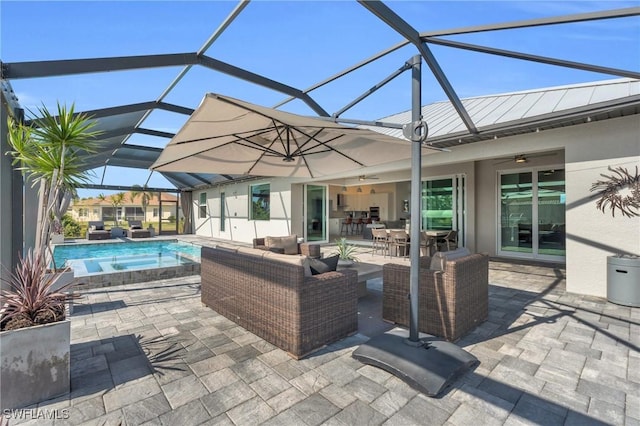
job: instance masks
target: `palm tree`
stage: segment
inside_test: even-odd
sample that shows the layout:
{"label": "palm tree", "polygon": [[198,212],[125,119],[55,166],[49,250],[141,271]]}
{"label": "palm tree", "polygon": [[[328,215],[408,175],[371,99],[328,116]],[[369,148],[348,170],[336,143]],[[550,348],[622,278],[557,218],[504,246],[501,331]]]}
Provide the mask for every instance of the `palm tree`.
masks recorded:
{"label": "palm tree", "polygon": [[23,173],[27,179],[32,181],[33,186],[39,183],[39,206],[35,250],[45,252],[52,231],[62,229],[62,218],[78,185],[88,182],[92,172],[86,167],[84,159],[88,153],[95,153],[95,138],[102,132],[90,130],[96,125],[85,113],[75,114],[73,104],[69,109],[57,103],[58,116],[52,115],[44,105],[37,112],[38,118],[32,120],[28,125],[8,117],[8,141],[12,150],[8,152],[13,158],[12,165]]}
{"label": "palm tree", "polygon": [[120,192],[107,197],[103,194],[99,194],[97,197],[102,201],[106,201],[110,203],[114,210],[115,226],[119,226],[119,222],[118,209],[124,203],[125,197],[125,192]]}
{"label": "palm tree", "polygon": [[140,194],[141,198],[140,202],[142,206],[143,212],[143,221],[146,221],[146,211],[150,201],[154,198],[154,194],[145,190],[145,188],[138,185],[133,185],[132,190],[130,194],[130,199],[131,203],[135,203],[135,201]]}

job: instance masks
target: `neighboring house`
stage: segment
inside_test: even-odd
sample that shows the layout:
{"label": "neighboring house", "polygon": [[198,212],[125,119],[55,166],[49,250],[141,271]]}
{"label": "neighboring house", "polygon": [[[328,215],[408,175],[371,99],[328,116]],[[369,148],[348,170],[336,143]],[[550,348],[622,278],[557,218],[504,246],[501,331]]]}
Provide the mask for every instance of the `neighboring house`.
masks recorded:
{"label": "neighboring house", "polygon": [[[429,141],[447,145],[452,152],[435,152],[423,156],[422,228],[456,229],[459,233],[459,242],[474,251],[505,258],[566,263],[568,292],[606,296],[607,256],[617,253],[640,255],[640,217],[605,214],[596,209],[591,186],[613,167],[625,167],[632,173],[640,163],[640,80],[622,79],[464,99],[463,103],[481,133],[493,135],[487,140],[467,144],[469,135],[449,101],[436,103],[422,107],[423,116],[429,127]],[[410,194],[410,162],[402,162],[353,171],[350,175],[337,175],[327,179],[258,178],[254,180],[193,190],[194,232],[199,235],[248,242],[255,236],[295,234],[315,241],[333,241],[339,234],[343,218],[349,214],[358,217],[378,212],[381,220],[399,228],[408,218]],[[409,123],[411,111],[380,119],[381,122]],[[371,128],[401,138],[401,130]]]}
{"label": "neighboring house", "polygon": [[177,217],[182,218],[182,211],[179,205],[177,196],[167,193],[161,193],[162,207],[158,197],[158,193],[154,193],[148,202],[144,210],[142,206],[142,195],[138,194],[132,201],[131,192],[125,192],[122,205],[115,209],[110,201],[113,194],[105,197],[105,200],[95,197],[87,198],[73,201],[69,208],[69,213],[75,220],[80,222],[97,221],[114,222],[117,214],[118,221],[126,225],[126,220],[141,220],[145,222],[157,223],[161,219],[167,221],[171,216],[176,217],[176,206],[178,210]]}

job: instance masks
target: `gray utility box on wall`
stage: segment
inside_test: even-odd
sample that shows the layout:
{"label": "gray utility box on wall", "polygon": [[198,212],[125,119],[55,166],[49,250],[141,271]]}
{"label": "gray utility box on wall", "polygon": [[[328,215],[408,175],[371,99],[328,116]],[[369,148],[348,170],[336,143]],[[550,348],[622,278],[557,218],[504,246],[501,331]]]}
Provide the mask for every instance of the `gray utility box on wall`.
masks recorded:
{"label": "gray utility box on wall", "polygon": [[640,307],[640,257],[629,255],[616,255],[607,257],[607,298],[610,302],[622,305],[634,307]]}

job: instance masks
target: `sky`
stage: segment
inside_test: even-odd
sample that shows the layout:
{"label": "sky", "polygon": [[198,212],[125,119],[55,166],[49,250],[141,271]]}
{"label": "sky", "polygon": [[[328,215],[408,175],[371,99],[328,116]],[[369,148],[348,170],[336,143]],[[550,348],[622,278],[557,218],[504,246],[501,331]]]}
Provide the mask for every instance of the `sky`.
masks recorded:
{"label": "sky", "polygon": [[[0,0],[0,59],[7,63],[16,62],[196,52],[239,3],[235,1],[22,1]],[[208,56],[300,89],[305,89],[401,41],[402,37],[355,1],[257,1],[253,0],[206,52]],[[640,72],[640,17],[451,36],[451,40]],[[74,102],[77,112],[156,100],[180,72],[182,66],[10,81],[20,103],[28,111],[43,105],[53,111],[57,102],[69,105]],[[611,79],[618,77],[431,45],[432,52],[460,98]],[[565,1],[386,1],[386,5],[420,32],[640,6],[640,1]],[[206,93],[213,92],[271,107],[286,99],[286,95],[195,65],[165,99],[169,103],[196,108]],[[310,93],[313,98],[329,113],[335,112],[391,74],[418,51],[409,44],[375,62]],[[363,120],[373,120],[411,109],[411,82],[409,73],[405,73],[341,116]],[[160,174],[147,171],[107,167],[96,170],[92,182],[113,185],[143,185],[147,180],[150,187],[173,187]],[[155,110],[141,127],[176,133],[186,121],[187,116]],[[424,65],[422,104],[446,100],[446,95]],[[134,134],[127,142],[163,148],[169,141],[165,138]],[[305,115],[315,115],[302,101],[292,101],[280,109]],[[109,191],[79,190],[82,197]]]}

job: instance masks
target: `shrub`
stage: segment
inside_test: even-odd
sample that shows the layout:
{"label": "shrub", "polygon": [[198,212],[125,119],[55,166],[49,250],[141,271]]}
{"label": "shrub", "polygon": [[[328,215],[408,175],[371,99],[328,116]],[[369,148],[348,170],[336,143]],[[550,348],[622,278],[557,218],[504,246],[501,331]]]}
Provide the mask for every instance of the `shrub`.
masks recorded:
{"label": "shrub", "polygon": [[82,237],[82,228],[80,224],[72,218],[69,214],[65,214],[62,218],[62,223],[64,231],[64,237]]}

